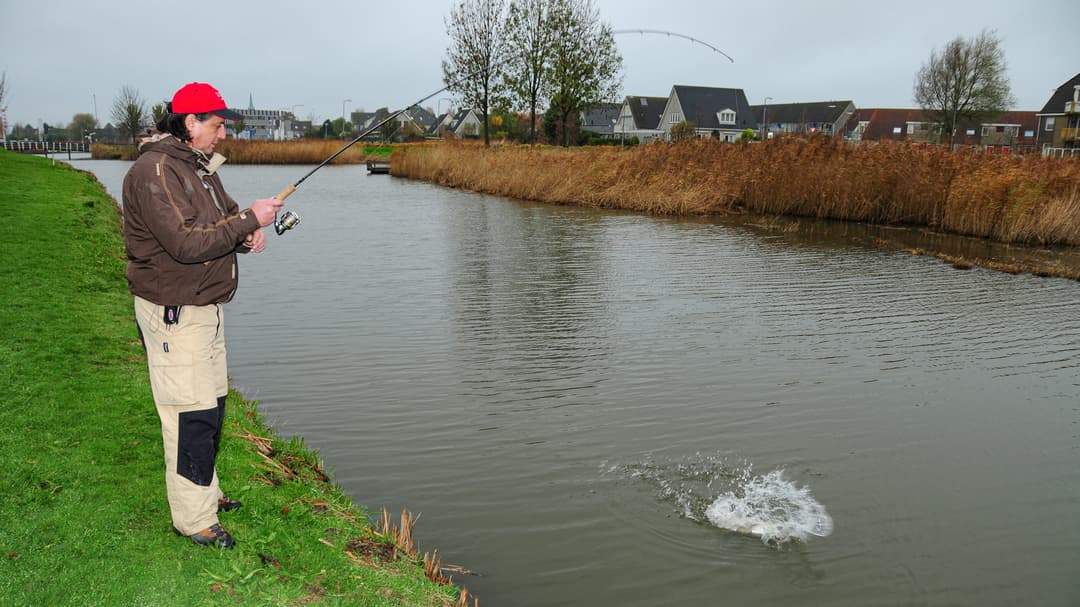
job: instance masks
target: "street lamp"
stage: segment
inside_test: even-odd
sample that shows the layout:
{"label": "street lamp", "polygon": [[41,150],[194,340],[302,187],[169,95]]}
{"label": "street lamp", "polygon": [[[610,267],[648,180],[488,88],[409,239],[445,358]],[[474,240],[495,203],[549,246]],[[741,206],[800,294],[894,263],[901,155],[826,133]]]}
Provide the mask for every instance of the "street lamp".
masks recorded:
{"label": "street lamp", "polygon": [[345,127],[346,123],[345,116],[345,103],[352,102],[352,99],[344,99],[342,103],[342,122],[343,120],[342,129],[342,138],[345,139]]}
{"label": "street lamp", "polygon": [[762,119],[763,128],[762,129],[762,140],[763,142],[767,140],[768,130],[768,125],[766,117],[767,109],[767,102],[773,98],[769,97],[765,97],[764,99]]}
{"label": "street lamp", "polygon": [[453,98],[439,98],[437,105],[437,109],[441,117],[442,113],[441,109],[442,103],[444,101],[450,102],[447,107],[452,110],[452,104]]}

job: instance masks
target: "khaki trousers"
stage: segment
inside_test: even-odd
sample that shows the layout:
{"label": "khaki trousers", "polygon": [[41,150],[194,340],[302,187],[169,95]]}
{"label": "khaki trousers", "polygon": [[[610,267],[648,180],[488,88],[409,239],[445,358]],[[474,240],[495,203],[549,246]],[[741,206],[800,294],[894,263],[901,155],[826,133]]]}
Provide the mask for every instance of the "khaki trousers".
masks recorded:
{"label": "khaki trousers", "polygon": [[218,304],[202,306],[182,306],[177,323],[169,325],[164,322],[164,307],[136,296],[134,304],[139,331],[146,349],[153,396],[160,420],[164,447],[166,489],[174,528],[184,535],[190,535],[218,523],[217,506],[221,493],[215,468],[215,461],[220,441],[228,383],[222,307]]}

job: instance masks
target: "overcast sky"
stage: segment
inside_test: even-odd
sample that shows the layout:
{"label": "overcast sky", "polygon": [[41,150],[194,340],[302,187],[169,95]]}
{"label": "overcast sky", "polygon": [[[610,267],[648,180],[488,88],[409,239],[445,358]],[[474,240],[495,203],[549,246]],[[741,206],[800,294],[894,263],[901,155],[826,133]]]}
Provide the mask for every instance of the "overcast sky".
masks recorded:
{"label": "overcast sky", "polygon": [[[95,111],[101,123],[111,122],[111,105],[122,85],[134,87],[151,104],[170,97],[184,83],[201,80],[217,86],[231,107],[247,107],[250,98],[258,109],[292,109],[301,118],[329,119],[353,110],[400,109],[443,87],[440,64],[448,44],[444,20],[452,0],[377,1],[359,0],[222,0],[218,2],[146,2],[142,0],[5,0],[0,11],[0,71],[6,72],[8,124],[69,123],[75,113]],[[663,29],[705,41],[734,58],[734,64],[705,46],[679,38],[660,35],[623,34],[615,37],[624,59],[622,95],[667,96],[674,84],[743,88],[752,104],[849,99],[858,107],[911,107],[914,75],[932,52],[957,36],[972,37],[985,28],[996,30],[1004,49],[1017,110],[1040,110],[1055,88],[1080,72],[1080,3],[1075,0],[912,0],[886,3],[875,0],[767,0],[731,2],[720,0],[595,0],[603,20],[616,29]],[[423,104],[444,112],[452,103],[444,92]]]}

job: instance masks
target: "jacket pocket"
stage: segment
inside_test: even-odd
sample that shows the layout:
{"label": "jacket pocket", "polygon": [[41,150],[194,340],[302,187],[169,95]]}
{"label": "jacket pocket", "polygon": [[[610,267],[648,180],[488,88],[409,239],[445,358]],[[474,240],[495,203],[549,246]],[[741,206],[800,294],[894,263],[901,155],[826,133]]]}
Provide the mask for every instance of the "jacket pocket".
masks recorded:
{"label": "jacket pocket", "polygon": [[195,368],[191,353],[162,351],[148,354],[152,390],[155,402],[160,405],[188,405],[196,402]]}

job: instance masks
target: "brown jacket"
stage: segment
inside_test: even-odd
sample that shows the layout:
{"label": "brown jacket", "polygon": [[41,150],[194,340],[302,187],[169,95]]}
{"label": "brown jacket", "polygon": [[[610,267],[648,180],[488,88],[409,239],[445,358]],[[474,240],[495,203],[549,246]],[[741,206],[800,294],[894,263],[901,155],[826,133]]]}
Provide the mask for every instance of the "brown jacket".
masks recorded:
{"label": "brown jacket", "polygon": [[236,253],[249,250],[243,245],[244,238],[259,228],[258,220],[250,209],[240,210],[237,204],[224,190],[219,176],[206,156],[173,136],[152,132],[139,143],[140,156],[131,167],[123,182],[124,233],[128,259],[126,274],[132,294],[162,305],[204,305],[230,301],[237,287]]}

